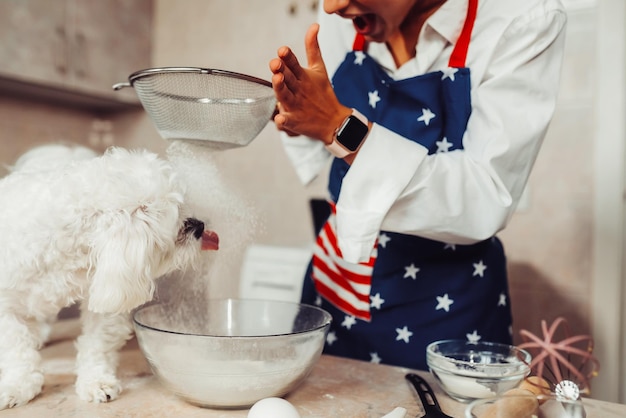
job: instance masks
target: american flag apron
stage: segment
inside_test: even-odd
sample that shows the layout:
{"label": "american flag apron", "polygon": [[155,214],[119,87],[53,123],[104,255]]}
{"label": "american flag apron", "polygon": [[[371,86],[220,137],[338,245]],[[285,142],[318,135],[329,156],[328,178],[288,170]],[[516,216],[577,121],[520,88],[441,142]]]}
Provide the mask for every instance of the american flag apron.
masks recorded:
{"label": "american flag apron", "polygon": [[[382,230],[368,262],[358,264],[344,261],[337,245],[334,205],[340,193],[342,180],[350,167],[341,159],[335,159],[331,167],[329,186],[331,213],[318,236],[303,288],[302,302],[315,304],[329,311],[334,318],[324,350],[329,354],[426,370],[425,345],[439,339],[456,338],[511,343],[511,318],[504,251],[499,240],[495,237],[473,245],[460,246]],[[430,154],[441,152],[463,152],[462,138],[471,112],[470,87],[470,70],[464,66],[477,8],[477,0],[469,0],[466,22],[450,59],[448,69],[402,80],[394,80],[368,56],[363,38],[357,35],[354,46],[333,77],[333,87],[341,103],[357,109],[370,120],[426,147]]]}

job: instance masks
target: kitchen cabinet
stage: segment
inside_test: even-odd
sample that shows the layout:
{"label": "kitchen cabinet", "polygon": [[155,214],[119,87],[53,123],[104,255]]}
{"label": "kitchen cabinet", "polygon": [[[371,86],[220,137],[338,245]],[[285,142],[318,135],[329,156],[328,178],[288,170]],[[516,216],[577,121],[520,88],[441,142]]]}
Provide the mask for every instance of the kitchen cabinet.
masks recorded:
{"label": "kitchen cabinet", "polygon": [[1,0],[0,5],[0,91],[48,98],[97,106],[113,106],[117,104],[139,104],[133,90],[114,92],[111,87],[115,83],[126,80],[132,72],[149,67],[151,63],[151,47],[153,0]]}

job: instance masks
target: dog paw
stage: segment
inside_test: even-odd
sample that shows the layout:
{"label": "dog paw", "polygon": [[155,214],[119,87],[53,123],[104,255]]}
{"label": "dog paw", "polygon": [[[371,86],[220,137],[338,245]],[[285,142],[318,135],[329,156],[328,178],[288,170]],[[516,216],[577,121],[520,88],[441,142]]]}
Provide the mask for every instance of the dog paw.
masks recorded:
{"label": "dog paw", "polygon": [[4,393],[0,393],[0,410],[2,410],[15,407],[21,405],[18,405],[18,401],[13,395]]}
{"label": "dog paw", "polygon": [[17,407],[24,405],[27,403],[40,393],[43,385],[43,379],[36,378],[29,384],[25,381],[21,384],[8,383],[4,382],[0,385],[0,410]]}
{"label": "dog paw", "polygon": [[121,392],[122,388],[118,380],[113,376],[99,376],[101,377],[78,378],[76,382],[76,392],[81,399],[88,402],[103,403],[111,401],[117,398]]}

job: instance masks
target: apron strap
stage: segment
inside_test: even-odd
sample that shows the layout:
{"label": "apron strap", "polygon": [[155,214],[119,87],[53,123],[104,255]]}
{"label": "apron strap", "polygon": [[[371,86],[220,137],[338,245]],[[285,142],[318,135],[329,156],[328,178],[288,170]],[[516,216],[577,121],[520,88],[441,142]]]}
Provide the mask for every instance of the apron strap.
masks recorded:
{"label": "apron strap", "polygon": [[361,33],[357,33],[354,40],[353,45],[353,51],[364,51],[365,49],[365,45],[366,43],[365,38]]}
{"label": "apron strap", "polygon": [[450,57],[449,63],[449,67],[457,68],[461,68],[465,67],[465,63],[471,37],[473,27],[476,16],[478,0],[469,0],[466,19],[461,33],[459,38]]}
{"label": "apron strap", "polygon": [[[460,68],[465,67],[465,63],[475,19],[477,10],[478,0],[469,0],[467,14],[463,28],[451,55],[449,61],[449,67]],[[366,44],[365,37],[361,34],[357,32],[353,44],[353,51],[364,51]]]}

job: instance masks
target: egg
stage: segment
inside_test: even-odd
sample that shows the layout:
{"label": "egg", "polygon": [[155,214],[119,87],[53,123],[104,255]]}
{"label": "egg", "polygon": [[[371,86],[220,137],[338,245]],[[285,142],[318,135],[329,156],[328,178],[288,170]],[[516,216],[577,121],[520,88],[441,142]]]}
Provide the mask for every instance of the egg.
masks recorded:
{"label": "egg", "polygon": [[258,401],[254,404],[248,413],[247,418],[301,418],[301,417],[296,408],[291,403],[284,399],[275,397],[268,398],[265,398]]}

